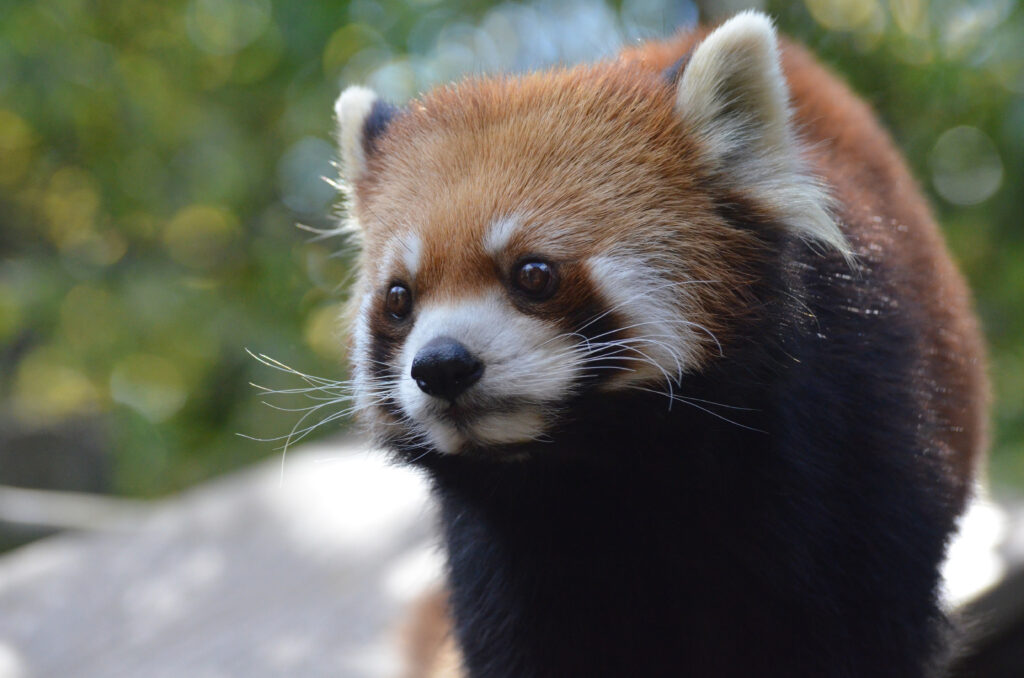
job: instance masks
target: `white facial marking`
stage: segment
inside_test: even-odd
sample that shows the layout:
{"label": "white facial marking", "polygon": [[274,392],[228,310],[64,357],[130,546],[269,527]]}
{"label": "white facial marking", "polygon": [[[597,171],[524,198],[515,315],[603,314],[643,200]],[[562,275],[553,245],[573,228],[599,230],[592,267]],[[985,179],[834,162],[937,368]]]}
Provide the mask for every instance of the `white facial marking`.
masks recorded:
{"label": "white facial marking", "polygon": [[483,244],[486,252],[492,256],[496,256],[502,252],[507,246],[517,231],[522,225],[520,219],[514,216],[505,216],[497,219],[491,223],[485,235]]}
{"label": "white facial marking", "polygon": [[[513,309],[502,291],[495,289],[476,298],[421,308],[398,361],[400,374],[397,398],[405,414],[422,429],[436,448],[444,453],[455,453],[467,443],[500,444],[523,442],[535,439],[544,432],[546,409],[565,398],[574,388],[579,369],[580,350],[575,339],[562,334],[557,326],[523,314]],[[445,415],[449,406],[448,402],[425,394],[411,377],[412,362],[421,347],[438,336],[448,336],[460,342],[484,364],[481,379],[459,397],[456,405],[468,414],[457,423]]]}
{"label": "white facial marking", "polygon": [[670,276],[660,274],[658,267],[637,255],[621,254],[590,258],[587,262],[592,281],[608,301],[610,311],[624,318],[628,337],[623,339],[618,354],[624,357],[631,372],[621,372],[609,383],[614,387],[653,380],[677,380],[697,362],[704,343],[711,340],[699,326],[685,319],[686,299],[696,290],[687,290],[688,285],[700,283],[674,282]]}
{"label": "white facial marking", "polygon": [[400,239],[400,245],[402,249],[402,259],[410,277],[413,278],[417,275],[422,252],[422,241],[420,237],[413,233],[404,235]]}
{"label": "white facial marking", "polygon": [[519,442],[536,438],[544,429],[545,423],[542,411],[538,408],[530,408],[520,412],[510,413],[496,413],[483,416],[474,424],[473,431],[475,438],[484,444],[505,444]]}
{"label": "white facial marking", "polygon": [[379,287],[386,284],[402,269],[408,277],[408,282],[412,281],[418,273],[422,254],[422,241],[419,235],[415,233],[409,232],[394,237],[384,246],[376,283]]}

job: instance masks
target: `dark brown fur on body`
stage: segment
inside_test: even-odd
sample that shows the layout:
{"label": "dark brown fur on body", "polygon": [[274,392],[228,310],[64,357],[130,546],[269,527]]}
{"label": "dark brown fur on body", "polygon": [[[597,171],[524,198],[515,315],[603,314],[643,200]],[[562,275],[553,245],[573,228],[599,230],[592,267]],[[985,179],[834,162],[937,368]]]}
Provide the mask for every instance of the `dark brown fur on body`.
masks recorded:
{"label": "dark brown fur on body", "polygon": [[[938,567],[945,541],[966,501],[985,446],[988,394],[980,335],[965,285],[909,172],[867,106],[796,44],[781,43],[781,65],[792,101],[792,124],[811,174],[823,180],[850,259],[836,239],[792,227],[801,214],[734,179],[714,157],[713,137],[680,109],[673,64],[700,47],[710,31],[698,31],[625,52],[613,62],[511,78],[469,80],[415,100],[367,137],[361,171],[352,171],[353,209],[363,231],[360,289],[365,338],[355,341],[356,362],[380,379],[402,379],[401,353],[425,309],[456,307],[486,294],[517,313],[585,342],[643,337],[643,324],[599,277],[595,260],[613,255],[628,266],[633,252],[673,286],[672,312],[692,325],[675,388],[694,400],[667,413],[660,395],[623,387],[615,380],[642,361],[621,351],[590,362],[577,387],[545,411],[545,443],[490,444],[473,440],[442,455],[422,440],[398,437],[411,418],[393,393],[368,413],[376,433],[401,456],[429,470],[442,505],[458,636],[472,676],[622,675],[627,665],[646,675],[740,676],[922,677],[942,669],[944,624],[937,601]],[[543,302],[516,295],[511,277],[517,261],[548,258],[562,285]],[[445,632],[438,628],[444,596],[427,600],[414,628],[417,661],[431,665]],[[417,310],[398,321],[377,304],[395,283],[410,283]],[[514,214],[519,223],[498,253],[486,246],[497,222]],[[636,385],[659,389],[656,369]]]}

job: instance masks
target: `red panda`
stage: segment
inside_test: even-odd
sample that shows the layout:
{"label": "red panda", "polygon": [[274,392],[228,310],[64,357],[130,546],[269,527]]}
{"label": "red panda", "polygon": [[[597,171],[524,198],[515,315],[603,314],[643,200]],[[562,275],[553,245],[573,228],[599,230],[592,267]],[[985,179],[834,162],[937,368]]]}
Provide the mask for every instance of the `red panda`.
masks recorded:
{"label": "red panda", "polygon": [[454,636],[467,677],[661,676],[916,677],[936,675],[947,662],[949,627],[938,600],[939,566],[985,445],[987,392],[981,341],[967,292],[912,177],[866,105],[797,46],[778,39],[768,17],[747,11],[720,26],[626,51],[616,61],[518,76],[471,79],[433,91],[399,108],[361,87],[349,87],[335,104],[350,220],[362,243],[351,333],[351,358],[359,417],[376,439],[403,461],[426,470],[440,507]]}

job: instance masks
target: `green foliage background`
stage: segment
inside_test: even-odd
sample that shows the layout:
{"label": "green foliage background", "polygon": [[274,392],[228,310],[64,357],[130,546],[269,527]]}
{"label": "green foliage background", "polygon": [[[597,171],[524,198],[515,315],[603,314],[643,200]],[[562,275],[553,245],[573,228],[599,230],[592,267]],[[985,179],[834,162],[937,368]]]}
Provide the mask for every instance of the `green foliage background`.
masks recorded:
{"label": "green foliage background", "polygon": [[[235,432],[268,439],[289,432],[301,414],[268,409],[249,381],[287,388],[302,384],[255,361],[242,350],[247,346],[312,374],[345,378],[334,327],[350,263],[335,240],[314,240],[294,223],[325,229],[333,225],[333,190],[318,177],[330,173],[331,105],[343,82],[360,80],[408,53],[426,53],[445,26],[482,21],[494,3],[397,0],[295,3],[278,0],[6,0],[0,10],[0,427],[24,433],[86,420],[101,426],[113,461],[113,491],[130,495],[158,495],[276,452],[276,445],[242,439]],[[1016,0],[962,2],[809,0],[805,3],[768,2],[782,29],[807,43],[876,107],[926,188],[974,290],[991,345],[997,404],[992,474],[997,484],[1024,487],[1024,182],[1024,11]],[[995,182],[997,189],[973,205],[980,189],[952,201],[936,188],[945,177],[973,186]],[[962,125],[974,130],[965,138],[943,134]],[[610,11],[637,12],[637,2],[621,2]],[[705,2],[705,18],[725,9]],[[334,422],[313,435],[338,430]]]}

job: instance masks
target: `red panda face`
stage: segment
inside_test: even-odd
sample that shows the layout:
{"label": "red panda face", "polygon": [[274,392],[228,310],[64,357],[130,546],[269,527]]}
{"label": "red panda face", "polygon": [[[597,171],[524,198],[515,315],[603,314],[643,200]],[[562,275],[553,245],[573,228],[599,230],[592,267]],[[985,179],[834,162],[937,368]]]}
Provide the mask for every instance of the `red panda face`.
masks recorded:
{"label": "red panda face", "polygon": [[[676,159],[681,170],[694,152],[673,119],[670,89],[652,81],[647,92],[610,89],[596,101],[589,73],[556,75],[561,82],[529,81],[469,84],[425,99],[392,121],[374,156],[372,174],[358,186],[357,216],[364,232],[362,299],[356,319],[353,361],[357,383],[365,385],[366,401],[382,400],[368,408],[387,436],[398,434],[447,452],[543,439],[569,399],[591,389],[613,390],[662,384],[698,367],[717,346],[698,287],[712,285],[695,234],[718,224],[702,204],[693,174],[652,162],[658,154]],[[615,111],[636,107],[647,100],[643,131]],[[671,240],[694,238],[690,262]],[[584,130],[579,116],[588,105],[608,113],[590,118]],[[580,110],[577,115],[565,115],[566,106]]]}
{"label": "red panda face", "polygon": [[[352,87],[338,102],[342,150],[351,192],[351,215],[363,237],[351,345],[358,408],[376,436],[394,445],[422,445],[447,453],[544,440],[574,397],[589,393],[658,389],[670,395],[673,384],[720,355],[756,302],[749,293],[762,260],[769,256],[772,228],[827,229],[820,191],[802,174],[786,130],[769,129],[787,109],[765,111],[764,123],[739,106],[705,121],[717,99],[702,100],[685,75],[678,86],[636,64],[618,63],[507,79],[472,81],[434,92],[389,117],[370,91]],[[760,125],[778,136],[765,150],[753,143],[747,154],[755,160],[785,145],[784,154],[764,158],[764,169],[733,159],[739,148],[716,148],[717,125]],[[687,69],[699,79],[722,64],[698,50]],[[745,208],[742,226],[730,218],[722,203]],[[785,201],[787,171],[800,193],[799,200]],[[734,103],[736,92],[720,92]]]}

